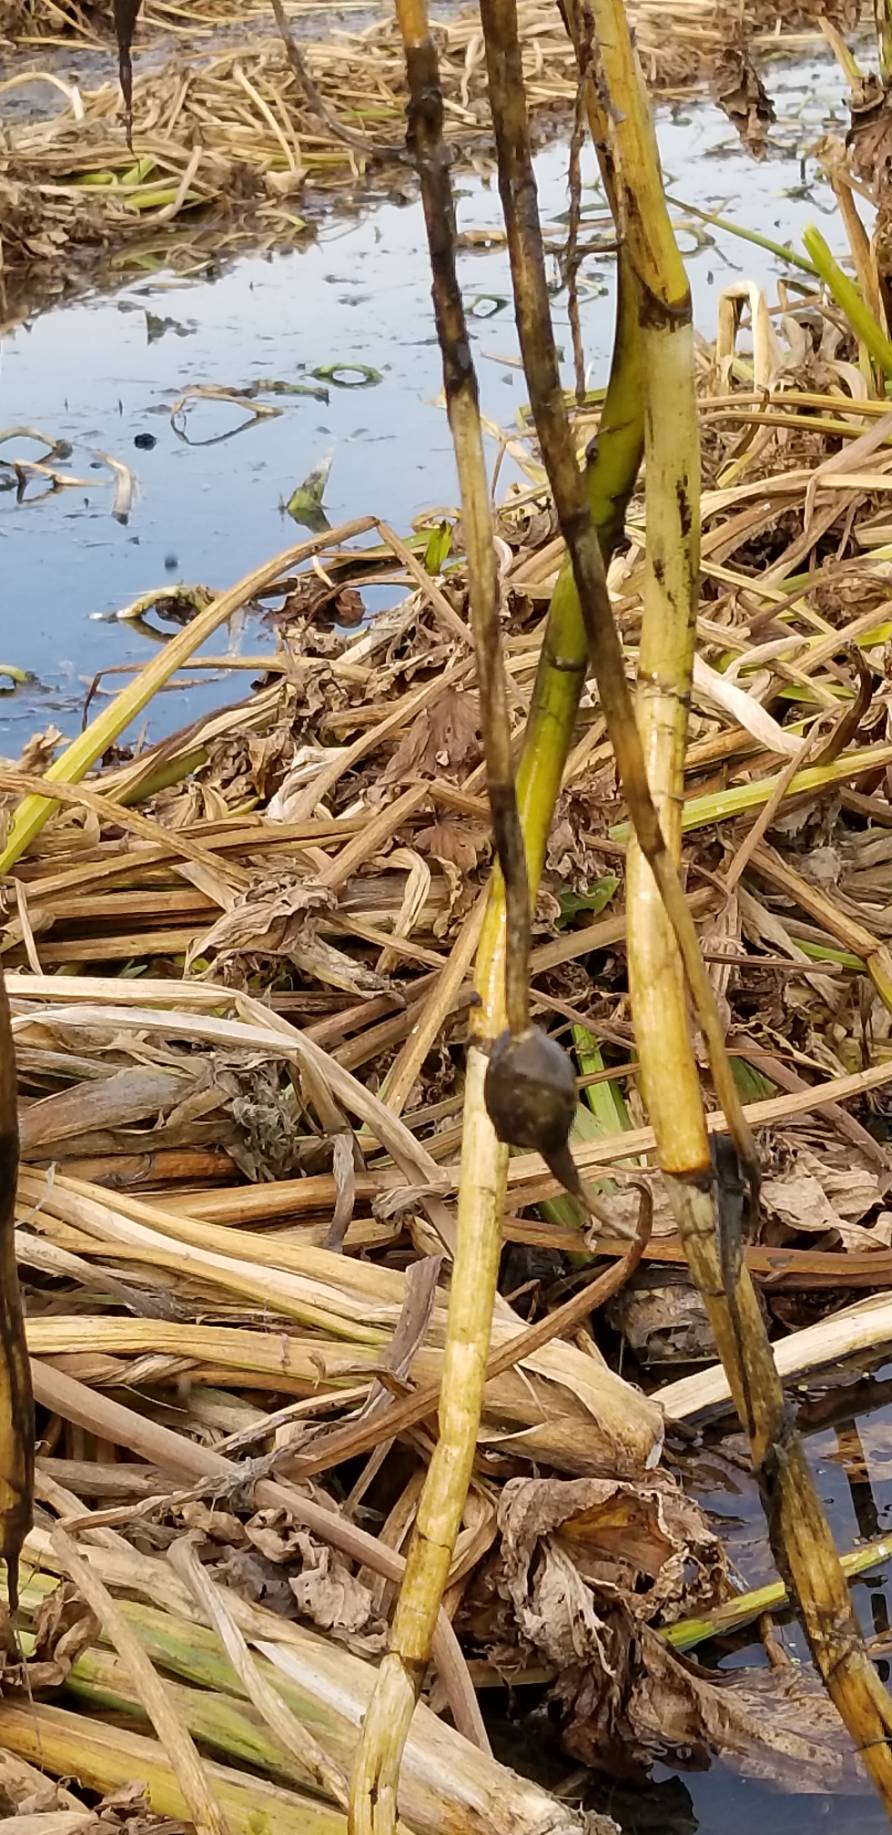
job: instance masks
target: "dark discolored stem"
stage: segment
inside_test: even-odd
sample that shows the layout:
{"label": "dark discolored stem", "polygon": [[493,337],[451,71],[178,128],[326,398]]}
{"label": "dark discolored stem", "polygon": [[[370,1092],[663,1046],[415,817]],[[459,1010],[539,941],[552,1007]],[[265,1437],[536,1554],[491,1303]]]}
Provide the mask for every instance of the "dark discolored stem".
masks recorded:
{"label": "dark discolored stem", "polygon": [[536,430],[560,526],[571,559],[592,660],[621,782],[641,849],[653,873],[675,934],[701,1025],[708,1044],[714,1080],[740,1159],[755,1187],[758,1180],[758,1159],[725,1053],[722,1026],[694,927],[648,786],[643,750],[608,594],[604,564],[578,464],[562,390],[550,312],[524,86],[515,0],[480,0],[491,106],[496,141],[500,191],[508,240],[519,339]]}
{"label": "dark discolored stem", "polygon": [[132,64],[131,51],[133,35],[142,0],[114,0],[114,21],[119,59],[119,77],[125,108],[125,118],[128,147],[133,150],[132,136],[133,120],[132,97]]}
{"label": "dark discolored stem", "polygon": [[529,1024],[528,968],[530,925],[530,892],[515,790],[506,681],[499,621],[499,585],[489,493],[481,433],[477,384],[456,267],[455,219],[447,149],[443,134],[443,109],[436,47],[430,35],[424,0],[398,0],[398,15],[405,46],[409,88],[408,141],[419,175],[432,274],[432,299],[442,359],[446,402],[460,480],[471,616],[476,651],[487,784],[496,851],[505,886],[507,922],[505,985],[507,1018],[511,1034],[522,1034]]}

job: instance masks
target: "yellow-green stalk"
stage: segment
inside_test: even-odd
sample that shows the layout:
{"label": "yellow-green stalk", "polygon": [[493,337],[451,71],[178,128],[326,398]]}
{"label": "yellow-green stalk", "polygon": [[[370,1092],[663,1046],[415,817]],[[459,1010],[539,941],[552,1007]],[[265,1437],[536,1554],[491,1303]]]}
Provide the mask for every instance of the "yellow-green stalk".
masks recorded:
{"label": "yellow-green stalk", "polygon": [[[493,873],[476,963],[475,981],[480,1000],[473,1017],[465,1089],[462,1168],[458,1212],[458,1245],[452,1285],[440,1409],[440,1435],[423,1491],[387,1654],[367,1716],[353,1778],[350,1827],[364,1835],[384,1835],[394,1827],[400,1758],[430,1650],[433,1629],[465,1503],[476,1446],[499,1257],[508,1152],[497,1139],[484,1105],[485,1045],[500,1035],[506,1026],[506,944],[509,933],[503,876]],[[553,594],[517,780],[517,795],[531,897],[535,894],[586,671],[586,641],[572,569],[565,563]],[[597,448],[587,468],[587,495],[607,555],[622,532],[625,507],[638,471],[643,440],[636,308],[630,294],[628,270],[621,271],[614,359]]]}
{"label": "yellow-green stalk", "polygon": [[[797,1596],[812,1654],[888,1809],[892,1812],[892,1709],[864,1649],[836,1551],[775,1368],[761,1314],[737,1244],[725,1255],[716,1239],[727,1226],[713,1176],[681,963],[661,893],[637,843],[631,843],[626,867],[630,982],[643,1085],[670,1199],[694,1276],[705,1301],[740,1418],[749,1432],[776,1561]],[[699,447],[690,295],[666,209],[652,122],[624,10],[617,0],[592,0],[601,87],[614,153],[622,230],[638,284],[644,377],[647,531],[637,710],[650,786],[666,841],[676,861],[680,851],[685,746],[699,590]]]}
{"label": "yellow-green stalk", "polygon": [[[468,1078],[476,1097],[466,1119],[455,1256],[444,1366],[439,1440],[418,1509],[390,1638],[364,1722],[351,1780],[348,1822],[355,1835],[389,1835],[396,1825],[398,1783],[403,1752],[429,1658],[433,1632],[470,1481],[488,1349],[500,1243],[500,1209],[495,1184],[481,1177],[478,1157],[490,1126],[483,1102],[484,1059],[474,1052]],[[408,136],[419,174],[432,277],[432,299],[443,365],[444,387],[460,485],[488,796],[510,940],[502,966],[503,998],[511,1035],[524,1035],[529,1025],[528,980],[530,901],[514,785],[509,714],[499,618],[499,583],[476,379],[456,267],[456,234],[436,48],[430,34],[425,0],[397,0],[397,16],[404,44],[409,91]]]}
{"label": "yellow-green stalk", "polygon": [[45,825],[56,806],[52,797],[52,783],[76,784],[172,676],[214,632],[252,598],[275,582],[280,575],[330,543],[363,532],[373,525],[373,518],[364,518],[291,547],[259,567],[207,605],[186,627],[168,640],[163,649],[146,664],[135,677],[46,770],[47,795],[28,794],[18,806],[0,855],[0,874],[8,874]]}

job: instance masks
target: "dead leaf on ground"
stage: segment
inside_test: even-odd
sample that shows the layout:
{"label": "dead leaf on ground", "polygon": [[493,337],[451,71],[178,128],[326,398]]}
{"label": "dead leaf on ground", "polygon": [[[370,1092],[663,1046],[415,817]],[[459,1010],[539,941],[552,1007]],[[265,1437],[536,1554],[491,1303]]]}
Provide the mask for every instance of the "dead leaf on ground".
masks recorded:
{"label": "dead leaf on ground", "polygon": [[851,98],[851,123],[846,140],[852,174],[880,195],[887,189],[892,170],[892,112],[887,95],[878,77],[869,74]]}
{"label": "dead leaf on ground", "polygon": [[563,1711],[563,1743],[584,1764],[614,1776],[636,1777],[655,1762],[704,1766],[717,1754],[745,1775],[793,1792],[858,1787],[860,1777],[848,1737],[818,1678],[797,1668],[716,1675],[674,1652],[654,1627],[727,1591],[724,1551],[698,1509],[665,1474],[655,1472],[632,1482],[586,1479],[571,1481],[515,1480],[505,1486],[498,1514],[502,1536],[498,1589],[509,1597],[522,1640],[557,1670],[554,1698]]}
{"label": "dead leaf on ground", "polygon": [[607,1315],[610,1325],[622,1335],[642,1364],[664,1365],[715,1362],[715,1342],[702,1299],[687,1277],[673,1278],[671,1271],[654,1269],[645,1271],[640,1279],[630,1283],[608,1304]]}
{"label": "dead leaf on ground", "polygon": [[189,964],[213,951],[221,961],[233,956],[282,956],[330,987],[353,994],[368,995],[387,991],[391,983],[317,934],[316,919],[331,909],[334,901],[332,892],[307,880],[293,879],[283,884],[280,877],[273,886],[267,880],[259,883],[194,942],[189,953]]}
{"label": "dead leaf on ground", "polygon": [[624,1648],[618,1646],[619,1668],[611,1679],[610,1704],[622,1700],[620,1711],[603,1712],[593,1671],[562,1676],[555,1692],[569,1706],[570,1718],[563,1735],[566,1749],[580,1761],[598,1769],[634,1765],[648,1767],[656,1761],[705,1768],[715,1755],[744,1777],[792,1794],[854,1793],[865,1788],[866,1779],[843,1724],[817,1675],[794,1664],[778,1669],[709,1672],[677,1654],[647,1626]]}
{"label": "dead leaf on ground", "polygon": [[481,851],[487,843],[486,832],[482,825],[476,825],[472,822],[447,818],[435,823],[416,834],[416,844],[421,851],[455,867],[465,875],[475,871]]}
{"label": "dead leaf on ground", "polygon": [[861,1222],[883,1197],[889,1181],[874,1168],[858,1162],[857,1156],[849,1146],[842,1160],[835,1161],[831,1152],[820,1156],[805,1147],[797,1152],[788,1168],[765,1178],[762,1187],[762,1200],[766,1213],[786,1230],[810,1234],[826,1234],[850,1251],[875,1247],[877,1239],[872,1229],[864,1227]]}
{"label": "dead leaf on ground", "polygon": [[409,728],[382,774],[381,781],[387,783],[399,782],[408,777],[439,776],[445,771],[454,771],[479,757],[479,710],[475,697],[447,687],[432,706],[422,709]]}
{"label": "dead leaf on ground", "polygon": [[387,1625],[376,1608],[372,1593],[333,1550],[317,1542],[308,1532],[294,1525],[283,1510],[270,1508],[257,1511],[245,1526],[249,1539],[268,1561],[281,1566],[299,1567],[300,1572],[288,1574],[288,1585],[300,1613],[322,1630],[328,1631],[359,1653],[372,1656],[384,1649]]}
{"label": "dead leaf on ground", "polygon": [[368,1656],[384,1651],[387,1637],[387,1623],[377,1609],[371,1592],[330,1547],[317,1542],[307,1532],[299,1531],[297,1537],[303,1568],[300,1574],[291,1576],[289,1583],[300,1612],[321,1630],[329,1632],[356,1652]]}
{"label": "dead leaf on ground", "polygon": [[[512,1480],[504,1487],[500,1510],[505,1576],[512,1599],[527,1612],[531,1595],[526,1591],[535,1572],[534,1588],[543,1580],[550,1556],[558,1547],[566,1553],[580,1578],[595,1588],[606,1587],[612,1596],[628,1595],[633,1617],[643,1622],[693,1609],[693,1604],[716,1603],[726,1584],[725,1558],[720,1540],[708,1527],[702,1511],[666,1473],[641,1474],[634,1480],[587,1478],[575,1480]],[[553,1661],[570,1659],[574,1641],[562,1642],[567,1631],[548,1613],[543,1629]]]}

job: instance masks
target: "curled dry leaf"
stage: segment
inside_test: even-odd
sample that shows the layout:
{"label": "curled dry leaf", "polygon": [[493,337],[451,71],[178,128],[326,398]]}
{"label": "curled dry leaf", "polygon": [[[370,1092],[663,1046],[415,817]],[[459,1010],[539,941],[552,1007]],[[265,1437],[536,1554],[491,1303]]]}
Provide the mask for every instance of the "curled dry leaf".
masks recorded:
{"label": "curled dry leaf", "polygon": [[280,879],[273,883],[262,881],[255,885],[194,943],[191,953],[192,958],[213,951],[221,956],[238,953],[287,954],[292,947],[302,947],[315,936],[314,919],[320,912],[331,908],[332,894],[322,888],[296,880],[282,884]]}
{"label": "curled dry leaf", "polygon": [[757,158],[765,157],[767,132],[775,117],[774,107],[744,46],[739,43],[725,46],[715,61],[712,74],[711,89],[713,98],[735,127],[744,146]]}
{"label": "curled dry leaf", "polygon": [[888,1178],[860,1161],[849,1147],[837,1164],[830,1153],[820,1156],[804,1148],[797,1153],[788,1169],[763,1181],[762,1198],[766,1211],[786,1229],[811,1234],[826,1234],[831,1241],[851,1250],[875,1247],[876,1237],[861,1222],[885,1194]]}
{"label": "curled dry leaf", "polygon": [[280,878],[273,886],[267,880],[254,887],[195,941],[189,953],[189,964],[213,951],[220,962],[236,957],[255,956],[282,957],[323,984],[349,994],[367,996],[390,991],[391,982],[317,934],[316,920],[331,909],[334,900],[332,892],[307,880],[290,880],[283,885]]}
{"label": "curled dry leaf", "polygon": [[63,732],[52,723],[43,731],[32,735],[23,747],[18,762],[18,767],[21,771],[39,775],[43,774],[51,763],[63,738]]}
{"label": "curled dry leaf", "polygon": [[851,121],[846,143],[852,173],[872,190],[879,201],[887,191],[892,170],[892,112],[887,94],[878,76],[868,75],[853,93],[850,101]]}
{"label": "curled dry leaf", "polygon": [[[564,1738],[566,1749],[583,1762],[595,1766],[648,1766],[657,1760],[703,1767],[716,1755],[747,1779],[764,1782],[791,1794],[855,1791],[864,1786],[864,1774],[836,1710],[815,1674],[795,1666],[760,1671],[709,1672],[674,1652],[651,1628],[643,1627],[636,1640],[619,1646],[619,1665],[612,1681],[612,1699],[622,1698],[621,1712],[604,1717],[601,1703],[594,1698],[592,1674],[580,1676]],[[557,1693],[566,1700],[574,1685],[571,1677],[561,1678]]]}
{"label": "curled dry leaf", "polygon": [[283,1508],[268,1507],[258,1511],[246,1522],[245,1529],[248,1540],[266,1559],[280,1565],[296,1560],[300,1555],[299,1533]]}
{"label": "curled dry leaf", "polygon": [[672,1619],[691,1599],[707,1600],[727,1586],[723,1552],[700,1511],[664,1474],[647,1474],[636,1480],[514,1481],[505,1486],[499,1516],[502,1535],[500,1590],[508,1594],[521,1635],[557,1672],[554,1696],[564,1712],[563,1741],[568,1751],[587,1765],[615,1776],[635,1776],[655,1762],[704,1765],[716,1753],[747,1776],[790,1790],[819,1791],[858,1784],[860,1775],[842,1724],[816,1678],[797,1669],[716,1676],[675,1653],[654,1628],[654,1621]]}
{"label": "curled dry leaf", "polygon": [[97,1638],[98,1622],[92,1610],[86,1605],[71,1582],[63,1581],[49,1593],[40,1606],[34,1625],[34,1652],[37,1659],[48,1672],[55,1666],[57,1673],[52,1679],[53,1686],[59,1686],[64,1681],[77,1657]]}
{"label": "curled dry leaf", "polygon": [[702,1299],[688,1279],[672,1277],[654,1270],[628,1284],[610,1303],[607,1316],[613,1328],[620,1331],[640,1362],[655,1365],[682,1363],[714,1362],[715,1342]]}
{"label": "curled dry leaf", "polygon": [[558,1549],[595,1596],[603,1589],[610,1598],[627,1597],[633,1618],[642,1622],[672,1618],[698,1604],[715,1603],[726,1586],[726,1567],[721,1542],[708,1525],[702,1511],[665,1473],[639,1473],[634,1479],[514,1480],[505,1485],[499,1515],[503,1541],[504,1577],[526,1633],[558,1663],[571,1658],[574,1646],[572,1625],[546,1612],[540,1631],[536,1629],[535,1595],[546,1577],[549,1561]]}
{"label": "curled dry leaf", "polygon": [[372,1655],[384,1650],[386,1640],[386,1623],[377,1609],[371,1592],[332,1549],[316,1541],[306,1532],[300,1531],[297,1536],[298,1550],[304,1564],[301,1574],[291,1576],[289,1582],[300,1613],[311,1620],[319,1629],[346,1643],[357,1653]]}
{"label": "curled dry leaf", "polygon": [[300,1572],[288,1574],[288,1585],[301,1614],[358,1652],[368,1655],[378,1653],[384,1646],[386,1629],[369,1588],[356,1578],[340,1557],[291,1522],[284,1510],[271,1508],[258,1510],[245,1526],[249,1540],[265,1559],[277,1565],[299,1567]]}

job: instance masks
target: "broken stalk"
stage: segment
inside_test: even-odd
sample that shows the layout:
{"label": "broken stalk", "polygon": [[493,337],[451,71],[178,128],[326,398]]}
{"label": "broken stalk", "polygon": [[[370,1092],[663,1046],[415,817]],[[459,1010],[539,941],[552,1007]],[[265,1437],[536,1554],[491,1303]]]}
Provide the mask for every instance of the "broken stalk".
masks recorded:
{"label": "broken stalk", "polygon": [[[694,1156],[684,1178],[686,1237],[692,1267],[709,1309],[741,1419],[753,1428],[753,1455],[763,1488],[775,1557],[789,1564],[816,1661],[887,1803],[892,1761],[887,1742],[892,1717],[886,1695],[865,1656],[829,1532],[784,1401],[766,1335],[737,1242],[722,1247],[717,1229],[745,1202],[741,1171],[752,1203],[757,1186],[757,1162],[727,1058],[718,1012],[677,874],[648,786],[642,741],[635,721],[597,543],[590,523],[561,390],[549,311],[514,0],[482,0],[481,8],[500,176],[522,353],[539,441],[559,520],[572,558],[610,736],[638,841],[669,919],[710,1053],[713,1078],[736,1149],[735,1178],[720,1183],[689,1114],[681,1118]],[[642,165],[623,175],[619,229],[630,236],[633,211],[645,246],[653,234],[653,216],[640,217],[640,189],[651,159],[650,196],[656,197],[661,185],[652,128],[641,100],[640,80],[624,14],[611,0],[595,0],[595,29],[607,87],[612,142],[616,159],[633,115]],[[691,537],[699,505],[683,490],[674,499],[683,552],[673,554],[673,583],[685,627],[693,615],[684,598],[696,585],[695,547]],[[652,447],[658,403],[667,416],[665,431],[674,435],[677,400],[652,395],[645,414],[646,438]],[[665,392],[668,363],[678,361],[671,339],[679,327],[665,306],[659,313],[668,354],[659,386]],[[661,305],[643,287],[648,273],[637,273],[646,320]],[[614,56],[635,73],[635,90],[618,79]],[[656,528],[663,541],[673,525],[665,506]],[[667,683],[671,698],[684,689],[677,678]],[[658,475],[666,446],[654,449]],[[680,480],[670,465],[661,482]],[[692,478],[690,447],[683,459]],[[679,642],[676,622],[669,643]]]}
{"label": "broken stalk", "polygon": [[32,1523],[34,1460],[34,1422],[29,1360],[26,1346],[15,1247],[15,1211],[18,1165],[18,1131],[15,1057],[5,984],[0,970],[0,1552],[5,1563],[10,1614],[17,1610],[19,1561],[23,1543]]}

